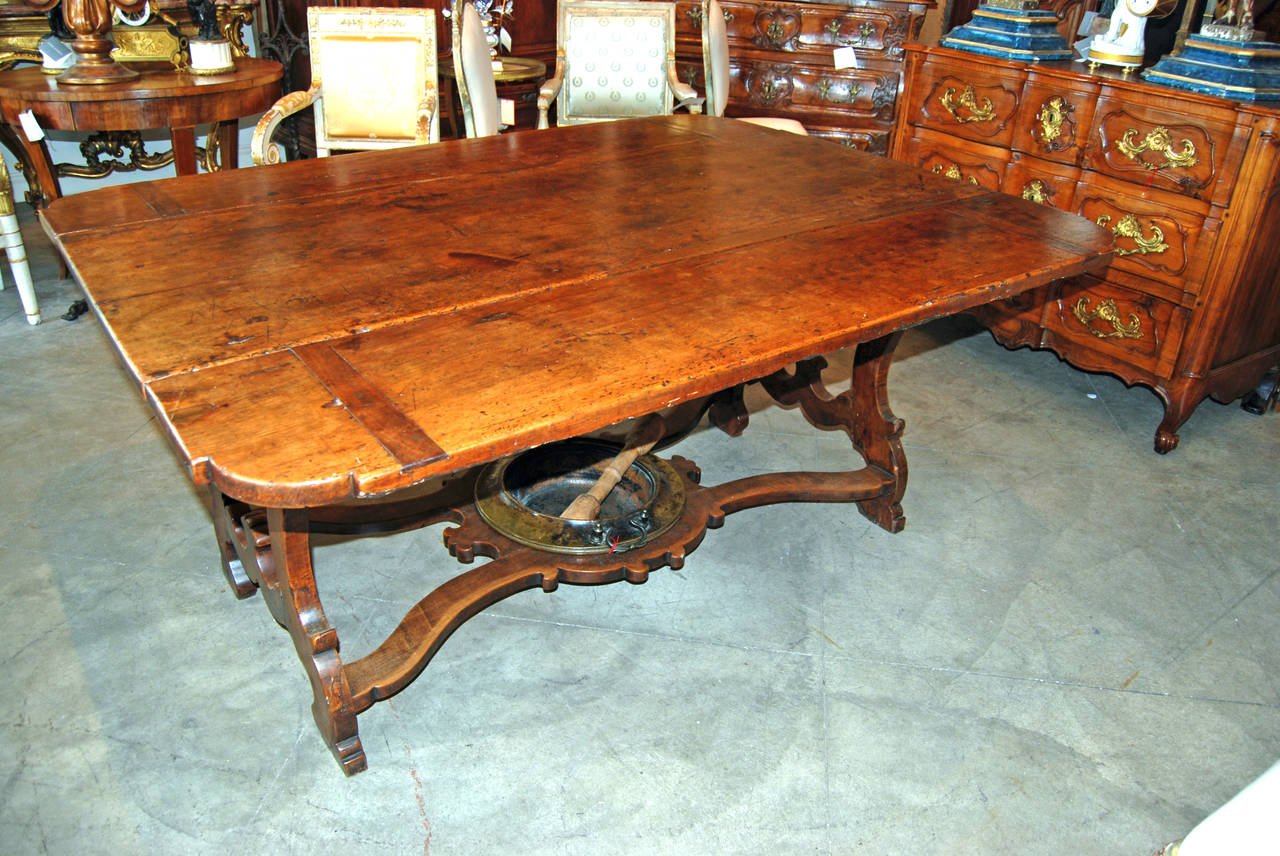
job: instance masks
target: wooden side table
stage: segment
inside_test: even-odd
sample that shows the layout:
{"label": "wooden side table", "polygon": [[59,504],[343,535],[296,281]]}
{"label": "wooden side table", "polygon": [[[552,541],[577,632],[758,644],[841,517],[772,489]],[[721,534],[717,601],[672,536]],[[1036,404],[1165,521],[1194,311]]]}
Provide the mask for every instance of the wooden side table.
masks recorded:
{"label": "wooden side table", "polygon": [[16,136],[26,154],[27,163],[34,172],[45,205],[62,195],[56,170],[43,139],[31,140],[21,126],[20,114],[29,109],[42,130],[66,131],[137,131],[162,127],[170,132],[173,145],[173,159],[178,176],[195,174],[198,170],[195,135],[197,125],[211,124],[210,142],[217,145],[222,159],[206,165],[210,168],[234,168],[237,164],[237,119],[267,110],[281,94],[282,65],[272,61],[253,58],[236,58],[233,72],[216,75],[194,75],[163,63],[131,64],[142,76],[122,83],[90,85],[65,85],[35,66],[0,72],[0,117]]}

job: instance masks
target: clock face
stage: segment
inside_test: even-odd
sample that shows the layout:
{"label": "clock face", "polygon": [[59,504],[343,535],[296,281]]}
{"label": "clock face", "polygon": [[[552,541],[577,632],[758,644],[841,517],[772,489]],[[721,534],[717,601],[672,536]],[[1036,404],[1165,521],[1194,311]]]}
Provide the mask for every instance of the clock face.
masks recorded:
{"label": "clock face", "polygon": [[1159,3],[1159,0],[1125,0],[1126,5],[1133,14],[1141,17],[1145,17],[1151,14]]}

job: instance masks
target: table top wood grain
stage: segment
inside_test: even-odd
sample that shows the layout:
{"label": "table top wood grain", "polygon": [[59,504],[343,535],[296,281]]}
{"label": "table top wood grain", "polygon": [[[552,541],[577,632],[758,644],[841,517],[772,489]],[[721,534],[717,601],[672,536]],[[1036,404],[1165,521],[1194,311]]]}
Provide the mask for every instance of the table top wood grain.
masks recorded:
{"label": "table top wood grain", "polygon": [[57,200],[41,214],[114,343],[198,481],[257,506],[310,507],[388,492],[550,441],[567,438],[765,375],[787,365],[1108,264],[1112,248],[1110,234],[1081,218],[822,141],[708,116],[677,116],[520,133],[105,188]]}

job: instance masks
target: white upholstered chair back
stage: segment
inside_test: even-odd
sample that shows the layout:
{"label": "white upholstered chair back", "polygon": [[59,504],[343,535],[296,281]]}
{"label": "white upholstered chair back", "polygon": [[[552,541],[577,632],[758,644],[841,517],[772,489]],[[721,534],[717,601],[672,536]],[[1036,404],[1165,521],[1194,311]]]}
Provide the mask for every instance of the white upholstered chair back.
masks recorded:
{"label": "white upholstered chair back", "polygon": [[[725,16],[718,0],[702,0],[702,39],[706,104],[706,113],[715,116],[723,116],[728,102],[731,77],[728,36]],[[741,120],[801,135],[807,134],[803,124],[796,120],[778,117],[741,117]]]}
{"label": "white upholstered chair back", "polygon": [[453,59],[461,109],[467,138],[496,135],[500,128],[500,108],[491,56],[480,16],[472,0],[457,0],[452,17]]}
{"label": "white upholstered chair back", "polygon": [[695,99],[697,93],[677,79],[675,67],[675,8],[673,3],[651,2],[607,2],[603,0],[561,0],[558,9],[557,36],[557,65],[555,75],[543,86],[539,96],[539,128],[548,126],[546,114],[552,99],[557,102],[557,123],[565,125],[672,113],[677,101]]}
{"label": "white upholstered chair back", "polygon": [[331,150],[388,148],[439,141],[437,56],[434,9],[355,7],[308,7],[307,12],[312,81],[309,90],[287,94],[265,114],[255,130],[252,150],[255,163],[278,162],[280,151],[269,141],[280,121],[308,106],[314,106],[317,155],[326,157]]}
{"label": "white upholstered chair back", "polygon": [[703,0],[702,11],[704,79],[706,100],[706,114],[719,117],[723,115],[728,102],[730,77],[729,48],[726,23],[723,12],[717,0]]}

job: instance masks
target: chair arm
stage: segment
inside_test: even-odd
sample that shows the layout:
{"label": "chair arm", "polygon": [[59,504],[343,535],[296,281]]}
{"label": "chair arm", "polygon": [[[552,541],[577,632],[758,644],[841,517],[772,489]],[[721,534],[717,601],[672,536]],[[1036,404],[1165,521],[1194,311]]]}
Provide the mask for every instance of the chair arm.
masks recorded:
{"label": "chair arm", "polygon": [[558,95],[563,85],[563,69],[557,68],[556,75],[545,81],[540,88],[537,101],[538,111],[537,129],[545,129],[549,127],[548,112],[550,105]]}
{"label": "chair arm", "polygon": [[275,130],[284,119],[313,104],[320,94],[320,86],[317,84],[305,91],[296,91],[283,96],[262,116],[255,128],[251,143],[251,154],[254,165],[274,164],[280,162],[280,148],[271,142]]}
{"label": "chair arm", "polygon": [[439,142],[439,127],[438,94],[435,86],[429,83],[428,88],[418,106],[416,123],[415,142],[421,144]]}
{"label": "chair arm", "polygon": [[678,109],[685,106],[691,114],[700,114],[705,99],[699,96],[693,87],[678,80],[675,74],[672,70],[669,74],[669,84],[676,98],[676,103],[673,109]]}

